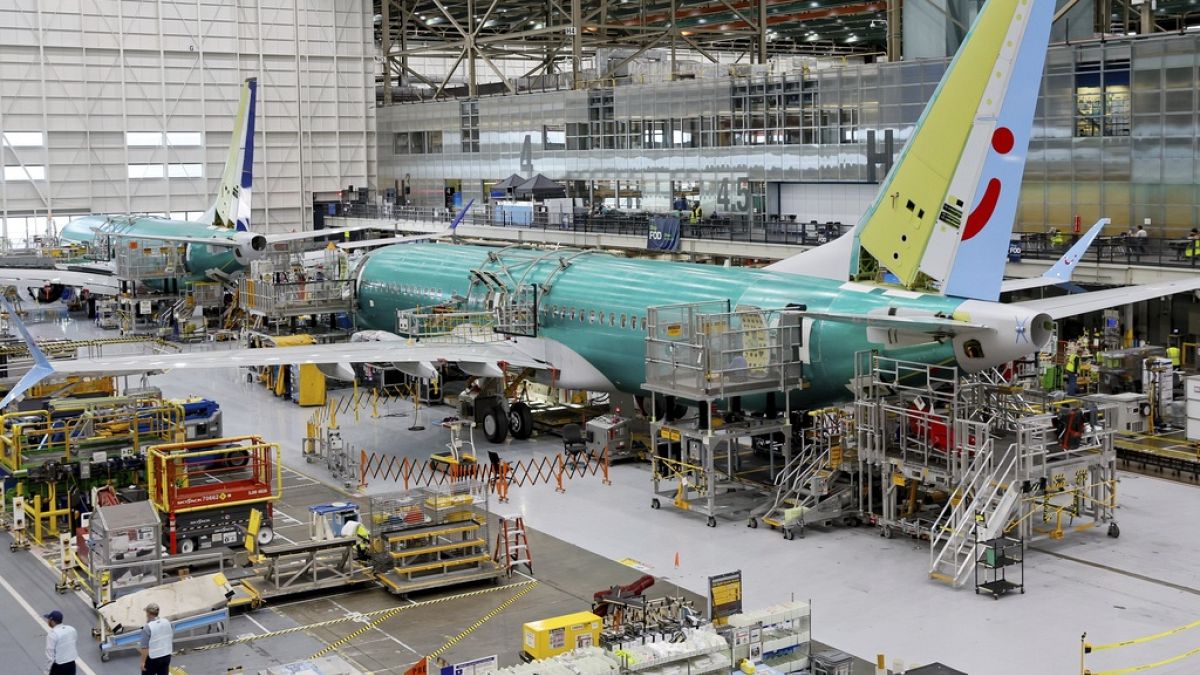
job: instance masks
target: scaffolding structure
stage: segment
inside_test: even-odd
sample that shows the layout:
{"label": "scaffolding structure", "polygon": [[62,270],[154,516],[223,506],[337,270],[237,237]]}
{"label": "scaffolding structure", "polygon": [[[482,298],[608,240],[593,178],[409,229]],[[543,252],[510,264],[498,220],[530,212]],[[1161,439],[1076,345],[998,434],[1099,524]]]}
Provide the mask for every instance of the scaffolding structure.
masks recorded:
{"label": "scaffolding structure", "polygon": [[908,362],[863,352],[856,358],[856,371],[867,383],[855,404],[858,421],[856,441],[864,488],[860,492],[863,513],[889,537],[899,532],[930,541],[929,575],[956,588],[969,580],[985,542],[1011,535],[1027,544],[1044,538],[1059,539],[1067,533],[1109,524],[1110,537],[1118,534],[1113,518],[1116,505],[1116,455],[1113,445],[1114,406],[1071,399],[1053,400],[1008,382],[996,371],[960,377],[955,368]]}
{"label": "scaffolding structure", "polygon": [[419,488],[396,494],[371,497],[367,521],[377,579],[389,592],[399,595],[457,584],[495,579],[504,574],[506,569],[497,562],[490,547],[489,487],[488,482],[469,477],[451,479],[439,485]]}
{"label": "scaffolding structure", "polygon": [[[646,390],[664,396],[666,410],[661,410],[657,395],[653,399],[651,433],[652,443],[652,508],[659,509],[664,498],[679,509],[703,514],[709,527],[715,527],[718,515],[737,518],[749,513],[764,495],[764,485],[744,478],[743,458],[755,445],[756,439],[767,439],[768,484],[791,462],[792,425],[787,415],[770,412],[762,417],[740,415],[741,396],[765,395],[773,406],[776,395],[782,395],[782,411],[787,411],[790,391],[804,387],[800,311],[733,308],[721,301],[653,307],[647,309],[648,333],[646,344]],[[678,398],[696,402],[700,411],[695,419],[668,420]],[[732,413],[721,426],[713,425],[712,408],[717,400],[727,400]]]}

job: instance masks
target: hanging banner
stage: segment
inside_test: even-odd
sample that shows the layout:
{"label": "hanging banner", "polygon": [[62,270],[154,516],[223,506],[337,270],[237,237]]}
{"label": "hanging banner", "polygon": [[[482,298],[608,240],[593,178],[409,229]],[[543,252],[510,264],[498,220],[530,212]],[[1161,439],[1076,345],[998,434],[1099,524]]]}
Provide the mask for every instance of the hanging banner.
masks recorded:
{"label": "hanging banner", "polygon": [[652,216],[649,220],[649,225],[647,245],[647,250],[660,251],[678,251],[680,246],[680,218],[676,216]]}

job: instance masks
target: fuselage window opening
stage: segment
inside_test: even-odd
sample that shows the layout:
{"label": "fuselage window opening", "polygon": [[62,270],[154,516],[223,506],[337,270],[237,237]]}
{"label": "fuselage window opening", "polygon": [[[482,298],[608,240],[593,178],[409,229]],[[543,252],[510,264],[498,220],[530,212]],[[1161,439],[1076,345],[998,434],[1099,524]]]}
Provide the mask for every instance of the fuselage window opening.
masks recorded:
{"label": "fuselage window opening", "polygon": [[980,341],[976,339],[966,340],[963,346],[963,351],[967,358],[976,359],[984,358],[984,352]]}
{"label": "fuselage window opening", "polygon": [[627,322],[627,318],[625,314],[623,313],[620,318],[620,325],[622,328],[626,328]]}
{"label": "fuselage window opening", "polygon": [[591,310],[589,314],[589,324],[595,324],[596,322],[596,314],[595,310]]}
{"label": "fuselage window opening", "polygon": [[574,321],[576,317],[576,312],[575,308],[571,308],[570,313],[570,321]]}
{"label": "fuselage window opening", "polygon": [[646,319],[645,315],[640,317],[641,329],[643,332],[646,331]]}
{"label": "fuselage window opening", "polygon": [[614,326],[616,325],[615,313],[609,313],[609,325]]}

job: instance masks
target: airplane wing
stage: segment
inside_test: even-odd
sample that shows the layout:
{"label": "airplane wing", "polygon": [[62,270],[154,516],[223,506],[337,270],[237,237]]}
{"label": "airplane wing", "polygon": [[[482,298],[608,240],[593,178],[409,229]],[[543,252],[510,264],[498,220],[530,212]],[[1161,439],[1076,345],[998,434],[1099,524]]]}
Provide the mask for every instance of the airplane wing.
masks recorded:
{"label": "airplane wing", "polygon": [[466,367],[475,366],[494,369],[503,365],[541,369],[553,368],[548,361],[523,349],[515,341],[503,340],[472,341],[461,338],[415,342],[402,340],[319,344],[288,347],[238,348],[168,355],[164,354],[119,355],[108,357],[49,361],[5,298],[0,298],[34,358],[34,365],[0,402],[0,411],[40,382],[57,380],[73,375],[120,375],[182,369],[201,369],[302,364],[390,363],[397,366],[445,361],[454,362]]}
{"label": "airplane wing", "polygon": [[869,327],[917,333],[926,333],[940,335],[952,335],[993,331],[993,327],[981,324],[930,315],[926,316],[920,315],[911,316],[901,315],[897,316],[882,314],[854,314],[830,312],[803,312],[804,317],[810,319],[864,325]]}
{"label": "airplane wing", "polygon": [[265,235],[269,243],[274,243],[296,241],[341,235],[345,233],[359,231],[375,229],[385,229],[377,222],[372,222],[339,228],[334,228],[288,233],[272,234]]}
{"label": "airplane wing", "polygon": [[1188,279],[1153,283],[1143,285],[1122,287],[1071,295],[1012,303],[1038,312],[1047,314],[1053,319],[1058,319],[1113,307],[1131,304],[1147,300],[1200,289],[1200,274]]}
{"label": "airplane wing", "polygon": [[347,250],[382,246],[427,240],[436,240],[445,238],[451,236],[451,232],[442,232],[440,233],[434,233],[394,237],[342,243],[337,244],[338,249],[347,249]]}
{"label": "airplane wing", "polygon": [[1001,292],[1024,290],[1065,283],[1069,281],[1078,263],[1096,238],[1101,232],[1104,226],[1112,222],[1107,218],[1102,218],[1095,223],[1049,270],[1037,277],[1004,280],[1001,285]]}
{"label": "airplane wing", "polygon": [[53,370],[60,375],[121,374],[161,371],[176,369],[203,369],[301,364],[368,363],[411,363],[445,361],[476,363],[503,363],[518,367],[547,368],[549,364],[524,352],[511,342],[498,340],[489,342],[437,341],[382,341],[318,344],[289,347],[237,348],[178,354],[133,354],[91,359],[52,361]]}
{"label": "airplane wing", "polygon": [[441,239],[455,234],[456,229],[473,205],[475,199],[471,199],[456,216],[451,222],[448,228],[442,232],[407,236],[395,237],[338,244],[340,249],[351,249],[383,246],[417,241]]}
{"label": "airplane wing", "polygon": [[104,232],[97,230],[97,234],[113,238],[126,239],[132,239],[140,241],[157,241],[190,244],[199,244],[216,247],[231,248],[238,248],[244,243],[235,240],[222,237],[196,237],[165,235],[149,235],[130,232]]}
{"label": "airplane wing", "polygon": [[97,295],[116,295],[120,291],[116,278],[98,271],[90,272],[63,269],[55,267],[47,268],[13,268],[0,268],[0,286],[14,286],[20,288],[39,288],[47,283],[60,284],[77,288],[85,288]]}

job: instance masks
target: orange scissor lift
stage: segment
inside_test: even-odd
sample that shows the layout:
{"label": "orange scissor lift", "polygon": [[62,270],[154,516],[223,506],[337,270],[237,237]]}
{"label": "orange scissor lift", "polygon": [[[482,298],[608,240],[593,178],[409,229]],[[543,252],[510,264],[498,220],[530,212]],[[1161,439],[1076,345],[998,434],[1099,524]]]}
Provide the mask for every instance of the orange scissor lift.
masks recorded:
{"label": "orange scissor lift", "polygon": [[170,554],[191,553],[200,549],[241,544],[252,510],[259,509],[265,516],[258,538],[260,544],[269,543],[273,537],[271,504],[282,496],[280,449],[277,444],[266,442],[258,436],[238,436],[152,446],[147,451],[147,483],[151,502],[159,512],[163,527],[164,541]]}

